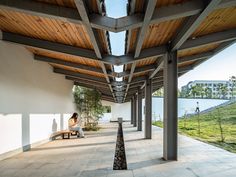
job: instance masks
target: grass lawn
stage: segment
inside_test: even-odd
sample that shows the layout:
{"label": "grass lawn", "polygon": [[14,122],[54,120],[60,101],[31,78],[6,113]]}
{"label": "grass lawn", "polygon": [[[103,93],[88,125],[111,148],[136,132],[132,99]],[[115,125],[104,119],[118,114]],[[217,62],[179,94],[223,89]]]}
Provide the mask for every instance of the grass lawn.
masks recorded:
{"label": "grass lawn", "polygon": [[[200,116],[195,115],[187,118],[182,117],[178,122],[178,129],[179,133],[183,134],[208,143],[222,148],[231,152],[232,152],[236,153],[236,103],[223,107],[218,108],[208,113],[198,115]],[[153,123],[153,125],[160,126],[158,127],[163,127],[163,122],[159,121]],[[199,124],[200,126],[200,132],[199,129]]]}

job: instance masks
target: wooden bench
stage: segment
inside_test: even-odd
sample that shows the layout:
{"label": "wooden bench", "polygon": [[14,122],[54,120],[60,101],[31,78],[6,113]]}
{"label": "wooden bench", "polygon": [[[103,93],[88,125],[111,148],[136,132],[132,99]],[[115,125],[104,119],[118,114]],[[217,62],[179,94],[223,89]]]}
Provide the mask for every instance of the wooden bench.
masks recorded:
{"label": "wooden bench", "polygon": [[64,139],[70,139],[70,136],[73,135],[77,135],[77,132],[76,131],[66,130],[61,130],[63,131],[58,131],[52,134],[50,138],[53,140],[57,139],[55,138],[61,136],[63,140]]}

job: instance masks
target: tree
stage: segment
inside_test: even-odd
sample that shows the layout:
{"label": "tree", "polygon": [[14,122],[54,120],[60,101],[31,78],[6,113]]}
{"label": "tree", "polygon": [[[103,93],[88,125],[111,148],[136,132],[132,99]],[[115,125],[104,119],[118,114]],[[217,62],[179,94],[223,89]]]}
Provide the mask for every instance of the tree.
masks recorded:
{"label": "tree", "polygon": [[191,86],[190,90],[190,94],[195,98],[198,93],[196,87],[197,86]]}
{"label": "tree", "polygon": [[220,98],[226,98],[226,96],[228,92],[228,87],[226,85],[222,84],[218,84],[217,86],[218,96]]}
{"label": "tree", "polygon": [[94,89],[90,89],[78,86],[75,86],[73,91],[76,107],[80,115],[85,118],[85,124],[88,124],[91,120],[92,118],[92,121],[97,122],[98,120],[103,114],[104,109],[101,103],[101,95],[98,91]]}
{"label": "tree", "polygon": [[218,115],[217,116],[217,121],[219,126],[221,138],[221,142],[224,142],[225,138],[222,124],[222,119],[219,108],[217,108]]}
{"label": "tree", "polygon": [[212,89],[208,87],[205,87],[204,90],[206,98],[212,98]]}
{"label": "tree", "polygon": [[203,86],[199,85],[195,85],[191,87],[190,90],[191,95],[195,98],[198,96],[201,96],[203,98],[205,93],[204,90]]}
{"label": "tree", "polygon": [[161,88],[157,90],[153,93],[153,96],[157,96],[162,97],[164,96],[164,92],[163,88]]}
{"label": "tree", "polygon": [[231,90],[230,88],[231,92],[231,96],[233,96],[230,98],[234,98],[234,93],[236,85],[236,76],[231,76],[229,80],[231,84]]}

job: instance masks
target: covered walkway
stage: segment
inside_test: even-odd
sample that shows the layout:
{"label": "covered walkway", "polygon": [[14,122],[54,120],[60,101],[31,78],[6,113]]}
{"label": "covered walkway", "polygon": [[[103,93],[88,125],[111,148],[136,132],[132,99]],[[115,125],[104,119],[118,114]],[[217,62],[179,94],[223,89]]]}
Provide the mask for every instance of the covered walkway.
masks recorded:
{"label": "covered walkway", "polygon": [[169,176],[173,177],[177,176],[190,177],[231,177],[236,175],[236,155],[218,148],[192,139],[184,136],[179,135],[179,157],[178,161],[164,161],[160,158],[163,156],[162,150],[163,146],[162,133],[162,129],[153,126],[153,137],[151,140],[143,139],[143,132],[137,132],[136,128],[127,123],[124,124],[124,135],[128,170],[120,171],[114,171],[112,170],[115,147],[117,128],[117,123],[102,124],[103,128],[98,132],[93,132],[87,133],[87,139],[57,140],[10,158],[0,161],[0,177],[20,176],[54,177],[64,176],[71,177],[75,176],[88,177],[110,177],[115,176],[134,177],[153,177],[151,176],[164,177]]}

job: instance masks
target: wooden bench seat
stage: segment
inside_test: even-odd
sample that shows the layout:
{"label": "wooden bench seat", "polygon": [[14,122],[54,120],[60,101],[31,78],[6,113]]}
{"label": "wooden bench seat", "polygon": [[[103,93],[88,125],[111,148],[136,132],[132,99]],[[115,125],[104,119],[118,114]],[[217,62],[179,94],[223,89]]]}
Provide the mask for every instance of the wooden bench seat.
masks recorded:
{"label": "wooden bench seat", "polygon": [[[61,136],[63,140],[64,139],[70,139],[70,136],[74,134],[73,133],[75,133],[75,131],[67,130],[61,130],[63,131],[58,131],[52,134],[51,137],[52,141],[53,140],[57,139],[55,138]],[[78,133],[75,134],[76,136],[77,134]]]}

